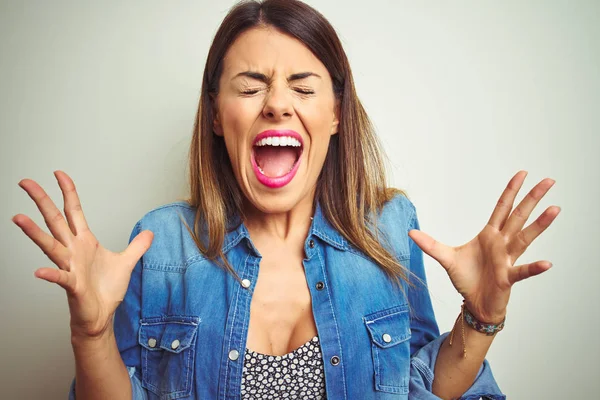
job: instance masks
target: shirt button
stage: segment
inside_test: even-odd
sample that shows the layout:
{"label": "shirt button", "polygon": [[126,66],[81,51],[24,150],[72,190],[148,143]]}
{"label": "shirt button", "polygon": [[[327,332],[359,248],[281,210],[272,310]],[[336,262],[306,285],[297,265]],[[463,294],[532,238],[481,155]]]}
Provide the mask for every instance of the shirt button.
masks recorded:
{"label": "shirt button", "polygon": [[390,343],[392,339],[390,335],[386,333],[382,335],[382,338],[384,342],[389,343]]}
{"label": "shirt button", "polygon": [[157,342],[155,338],[150,338],[148,341],[148,346],[152,348],[156,347]]}
{"label": "shirt button", "polygon": [[319,290],[323,290],[325,285],[324,284],[324,283],[320,281],[316,283],[316,289]]}
{"label": "shirt button", "polygon": [[239,357],[239,352],[236,350],[231,350],[228,355],[229,359],[233,361],[237,360]]}
{"label": "shirt button", "polygon": [[176,339],[171,343],[171,348],[174,350],[178,348],[180,344],[180,341]]}
{"label": "shirt button", "polygon": [[339,365],[340,361],[340,358],[337,356],[333,356],[330,360],[331,364],[335,366]]}
{"label": "shirt button", "polygon": [[245,288],[249,288],[251,284],[251,281],[247,279],[243,279],[241,282],[242,286]]}
{"label": "shirt button", "polygon": [[309,246],[310,248],[314,248],[315,247],[315,243],[314,240],[311,239],[309,242]]}

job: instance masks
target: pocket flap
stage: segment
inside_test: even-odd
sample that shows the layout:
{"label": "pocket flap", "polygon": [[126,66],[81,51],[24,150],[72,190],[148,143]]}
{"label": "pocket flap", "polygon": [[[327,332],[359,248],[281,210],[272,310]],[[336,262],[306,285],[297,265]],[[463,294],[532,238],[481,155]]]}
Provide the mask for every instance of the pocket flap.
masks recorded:
{"label": "pocket flap", "polygon": [[405,341],[411,338],[410,321],[408,310],[408,305],[404,304],[369,314],[363,318],[371,337],[372,341],[382,348],[388,348]]}
{"label": "pocket flap", "polygon": [[166,350],[173,353],[178,353],[188,348],[192,345],[197,330],[199,319],[198,317],[184,316],[165,316],[142,319],[139,332],[139,344],[151,351],[162,350]]}

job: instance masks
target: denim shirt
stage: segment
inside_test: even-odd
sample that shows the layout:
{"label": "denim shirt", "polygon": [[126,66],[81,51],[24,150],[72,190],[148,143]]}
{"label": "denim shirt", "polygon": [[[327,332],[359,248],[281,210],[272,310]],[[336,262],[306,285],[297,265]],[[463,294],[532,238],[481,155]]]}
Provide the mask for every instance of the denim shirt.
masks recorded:
{"label": "denim shirt", "polygon": [[[129,241],[143,230],[150,229],[154,234],[153,244],[136,265],[124,299],[115,312],[114,327],[118,348],[129,373],[134,399],[180,399],[225,400],[240,399],[243,360],[250,317],[250,305],[258,274],[261,256],[251,240],[245,225],[238,220],[237,227],[226,234],[223,252],[242,280],[242,284],[200,253],[180,219],[180,213],[190,227],[194,226],[195,209],[181,201],[157,207],[149,212],[135,225]],[[415,207],[405,196],[397,195],[385,205],[379,216],[380,229],[389,237],[390,249],[401,263],[425,283],[411,288],[403,282],[406,296],[374,262],[346,240],[326,219],[318,202],[304,247],[305,253],[303,264],[312,302],[312,309],[320,341],[328,399],[372,400],[439,399],[431,393],[436,356],[447,333],[440,336],[427,287],[422,251],[407,234],[410,229],[419,229]],[[505,399],[495,381],[489,365],[485,359],[474,383],[460,399]],[[73,379],[69,399],[75,399]]]}

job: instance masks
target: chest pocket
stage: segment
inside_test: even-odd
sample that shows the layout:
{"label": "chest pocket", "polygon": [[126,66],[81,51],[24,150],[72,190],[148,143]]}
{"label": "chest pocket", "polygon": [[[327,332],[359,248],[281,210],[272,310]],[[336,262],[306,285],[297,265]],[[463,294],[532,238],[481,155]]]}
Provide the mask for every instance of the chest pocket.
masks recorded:
{"label": "chest pocket", "polygon": [[363,319],[370,335],[375,385],[376,390],[390,393],[407,394],[409,389],[410,367],[410,341],[411,335],[408,305],[404,304],[365,315]]}
{"label": "chest pocket", "polygon": [[199,318],[188,316],[163,316],[163,317],[142,318],[139,333],[139,343],[142,347],[141,355],[142,371],[142,386],[159,396],[160,399],[175,399],[190,396],[192,392],[196,340]]}

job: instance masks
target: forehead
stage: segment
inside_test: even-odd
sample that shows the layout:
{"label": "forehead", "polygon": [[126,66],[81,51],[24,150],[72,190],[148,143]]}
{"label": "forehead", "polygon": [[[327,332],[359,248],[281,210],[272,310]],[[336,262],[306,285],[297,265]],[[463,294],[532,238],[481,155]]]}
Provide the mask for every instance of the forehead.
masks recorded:
{"label": "forehead", "polygon": [[267,75],[278,74],[288,75],[300,71],[311,71],[323,76],[328,73],[326,68],[316,56],[299,40],[272,27],[261,27],[248,30],[241,34],[228,49],[224,58],[223,75],[235,75],[240,72],[249,70],[263,73]]}

